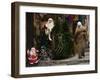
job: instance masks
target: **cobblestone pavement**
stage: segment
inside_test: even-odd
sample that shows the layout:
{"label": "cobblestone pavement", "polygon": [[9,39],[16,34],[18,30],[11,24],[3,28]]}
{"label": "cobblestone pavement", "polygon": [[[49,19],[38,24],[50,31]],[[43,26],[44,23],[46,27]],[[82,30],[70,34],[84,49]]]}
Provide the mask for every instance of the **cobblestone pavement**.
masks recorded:
{"label": "cobblestone pavement", "polygon": [[38,66],[48,66],[61,65],[74,65],[85,64],[89,64],[89,52],[85,52],[85,57],[84,57],[80,59],[79,60],[78,55],[65,59],[61,60],[52,60],[48,59],[47,61],[40,60]]}

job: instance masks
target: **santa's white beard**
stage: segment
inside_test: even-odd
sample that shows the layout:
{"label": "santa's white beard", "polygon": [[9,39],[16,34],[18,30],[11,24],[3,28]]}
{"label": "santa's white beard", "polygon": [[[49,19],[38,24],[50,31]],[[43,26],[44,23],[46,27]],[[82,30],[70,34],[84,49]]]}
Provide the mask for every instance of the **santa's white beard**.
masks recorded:
{"label": "santa's white beard", "polygon": [[54,25],[53,21],[52,23],[47,23],[46,25],[47,29],[45,29],[45,34],[48,35],[49,40],[52,41],[51,36],[52,35],[50,35],[52,30],[54,26]]}
{"label": "santa's white beard", "polygon": [[49,29],[45,29],[45,34],[48,35],[49,35],[50,31]]}
{"label": "santa's white beard", "polygon": [[52,23],[47,23],[46,25],[47,29],[49,29],[51,31],[53,29],[54,25],[53,21]]}

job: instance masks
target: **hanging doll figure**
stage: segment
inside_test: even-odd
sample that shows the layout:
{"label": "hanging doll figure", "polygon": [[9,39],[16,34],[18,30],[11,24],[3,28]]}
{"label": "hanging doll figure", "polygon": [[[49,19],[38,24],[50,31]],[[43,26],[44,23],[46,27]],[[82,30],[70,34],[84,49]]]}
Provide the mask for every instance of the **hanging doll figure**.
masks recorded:
{"label": "hanging doll figure", "polygon": [[51,46],[52,38],[51,37],[51,33],[54,26],[54,20],[52,18],[48,18],[45,22],[44,20],[44,24],[43,22],[41,30],[40,33],[41,31],[40,36],[40,47],[43,46],[47,47],[45,48],[50,48]]}
{"label": "hanging doll figure", "polygon": [[38,50],[35,49],[37,48],[32,47],[30,51],[28,48],[27,53],[27,55],[28,63],[32,65],[35,64],[37,64],[39,60],[38,59],[38,53],[37,55],[38,51]]}

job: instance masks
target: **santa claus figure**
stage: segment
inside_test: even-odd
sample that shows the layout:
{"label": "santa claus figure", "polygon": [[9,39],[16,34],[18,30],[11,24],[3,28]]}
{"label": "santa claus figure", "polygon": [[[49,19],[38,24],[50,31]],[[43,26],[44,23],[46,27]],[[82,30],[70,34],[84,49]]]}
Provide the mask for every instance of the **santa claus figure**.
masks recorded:
{"label": "santa claus figure", "polygon": [[27,56],[29,64],[37,64],[38,62],[38,55],[37,54],[38,50],[35,49],[37,48],[32,47],[30,51],[28,48],[27,52]]}
{"label": "santa claus figure", "polygon": [[51,33],[54,26],[54,20],[51,18],[50,17],[45,25],[46,26],[45,33],[47,36],[48,34],[48,38],[51,42],[52,41],[51,37]]}

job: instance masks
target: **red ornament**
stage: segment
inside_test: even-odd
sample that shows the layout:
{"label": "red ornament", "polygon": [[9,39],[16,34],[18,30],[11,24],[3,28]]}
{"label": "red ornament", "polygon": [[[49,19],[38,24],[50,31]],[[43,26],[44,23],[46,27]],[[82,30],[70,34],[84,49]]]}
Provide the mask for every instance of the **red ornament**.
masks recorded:
{"label": "red ornament", "polygon": [[34,64],[38,63],[38,58],[37,51],[33,46],[30,51],[28,49],[27,52],[27,56],[29,64]]}

